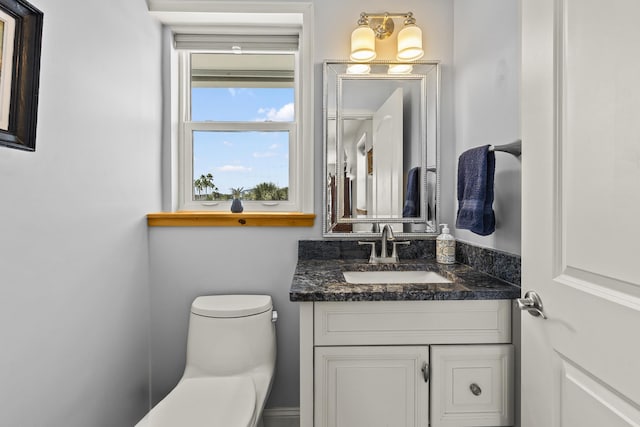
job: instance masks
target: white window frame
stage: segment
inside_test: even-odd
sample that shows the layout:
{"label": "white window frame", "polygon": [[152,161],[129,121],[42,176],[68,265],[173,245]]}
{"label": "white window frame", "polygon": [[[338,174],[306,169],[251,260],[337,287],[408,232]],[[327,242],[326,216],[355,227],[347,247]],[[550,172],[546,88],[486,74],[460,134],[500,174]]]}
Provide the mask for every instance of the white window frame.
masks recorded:
{"label": "white window frame", "polygon": [[[299,45],[296,61],[295,81],[296,137],[289,141],[289,200],[276,203],[243,201],[246,211],[275,211],[313,213],[314,188],[313,72],[312,36],[313,32],[313,4],[298,2],[289,3],[263,1],[259,2],[229,1],[186,2],[179,0],[148,0],[149,11],[174,33],[221,33],[221,29],[226,29],[229,34],[260,34],[264,29],[264,24],[268,22],[270,34],[289,34],[293,31],[298,31]],[[219,202],[215,205],[203,204],[208,202],[192,201],[193,174],[191,168],[192,146],[186,143],[185,132],[194,129],[187,123],[184,111],[179,108],[179,104],[186,105],[185,88],[180,88],[180,82],[191,79],[183,79],[187,60],[180,61],[180,54],[171,46],[164,49],[170,60],[170,71],[168,118],[171,123],[163,152],[170,154],[171,160],[163,162],[163,174],[165,185],[163,192],[165,210],[229,211],[230,202]],[[229,130],[229,123],[219,125],[214,122],[206,125],[207,129],[215,130],[218,125]],[[285,123],[273,123],[275,130]]]}
{"label": "white window frame", "polygon": [[[298,94],[299,79],[298,66],[298,53],[293,54],[295,58],[296,70],[294,78],[294,90],[295,120],[291,122],[219,122],[211,121],[195,122],[191,120],[191,74],[190,57],[192,53],[207,53],[207,51],[184,50],[179,52],[180,70],[180,112],[182,129],[179,142],[181,163],[180,184],[180,210],[201,210],[222,211],[226,212],[230,210],[231,201],[207,201],[193,200],[193,131],[284,131],[289,133],[288,148],[289,163],[288,184],[288,200],[278,201],[258,201],[242,200],[245,211],[257,211],[302,212],[298,198],[300,197],[298,171],[298,141],[297,134],[301,131],[297,117],[300,98]],[[228,189],[219,189],[223,191]]]}

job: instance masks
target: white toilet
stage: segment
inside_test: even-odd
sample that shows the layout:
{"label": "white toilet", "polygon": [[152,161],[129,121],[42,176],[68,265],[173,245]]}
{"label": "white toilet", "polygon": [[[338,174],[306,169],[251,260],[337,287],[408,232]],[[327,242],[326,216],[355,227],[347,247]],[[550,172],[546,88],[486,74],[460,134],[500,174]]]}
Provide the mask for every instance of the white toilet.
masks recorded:
{"label": "white toilet", "polygon": [[277,314],[272,308],[272,298],[266,295],[216,295],[198,297],[193,301],[190,317],[185,371],[178,385],[138,423],[135,427],[255,427],[258,423],[272,384],[276,357],[275,324]]}

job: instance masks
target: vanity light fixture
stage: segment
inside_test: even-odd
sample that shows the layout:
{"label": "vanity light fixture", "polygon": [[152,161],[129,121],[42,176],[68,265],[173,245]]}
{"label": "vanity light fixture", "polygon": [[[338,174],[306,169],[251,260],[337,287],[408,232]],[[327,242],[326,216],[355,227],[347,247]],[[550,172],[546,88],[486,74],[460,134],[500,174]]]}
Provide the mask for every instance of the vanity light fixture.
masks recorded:
{"label": "vanity light fixture", "polygon": [[409,64],[405,63],[401,63],[399,64],[390,64],[388,67],[388,74],[409,74],[411,73],[413,69],[413,65],[409,63]]}
{"label": "vanity light fixture", "polygon": [[398,41],[397,59],[401,61],[412,61],[420,59],[424,55],[424,51],[422,48],[422,31],[415,23],[415,19],[410,12],[404,22],[404,26],[398,34]]}
{"label": "vanity light fixture", "polygon": [[404,18],[403,27],[398,34],[397,39],[397,59],[400,61],[413,61],[419,59],[424,55],[424,51],[422,47],[422,30],[417,26],[412,12],[402,13],[372,13],[362,12],[358,21],[358,27],[352,32],[351,39],[351,60],[355,62],[367,62],[376,58],[375,39],[384,40],[393,34],[395,24],[393,18]]}
{"label": "vanity light fixture", "polygon": [[348,65],[347,70],[346,69],[347,74],[368,74],[371,70],[371,68],[369,64],[365,63],[356,63]]}
{"label": "vanity light fixture", "polygon": [[351,53],[350,57],[352,61],[361,62],[365,62],[373,60],[376,56],[375,45],[375,38],[376,36],[373,29],[369,26],[369,22],[364,13],[362,13],[358,22],[358,27],[352,32],[351,39]]}

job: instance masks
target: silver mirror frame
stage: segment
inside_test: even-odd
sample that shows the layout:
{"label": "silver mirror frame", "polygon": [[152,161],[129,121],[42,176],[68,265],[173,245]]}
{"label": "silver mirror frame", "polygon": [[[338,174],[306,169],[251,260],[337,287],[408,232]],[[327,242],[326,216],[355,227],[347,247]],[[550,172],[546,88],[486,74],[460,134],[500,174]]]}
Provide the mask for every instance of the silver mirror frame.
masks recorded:
{"label": "silver mirror frame", "polygon": [[[322,220],[323,234],[324,238],[358,239],[376,237],[380,236],[381,232],[331,232],[330,227],[330,218],[331,212],[328,211],[328,201],[327,180],[328,174],[329,126],[331,107],[336,111],[336,139],[333,143],[337,154],[342,152],[341,123],[339,109],[341,105],[341,90],[343,79],[391,79],[395,80],[422,79],[421,88],[422,115],[430,114],[426,109],[428,102],[428,96],[434,96],[432,103],[434,109],[430,124],[436,128],[432,139],[435,139],[435,167],[436,171],[435,190],[435,214],[432,220],[433,226],[426,231],[410,232],[395,232],[396,237],[407,239],[417,239],[432,238],[438,235],[440,212],[440,123],[440,66],[438,61],[414,61],[412,65],[422,65],[431,67],[427,73],[404,74],[346,74],[346,67],[354,63],[350,61],[340,60],[326,60],[323,64],[323,187],[323,216]],[[405,218],[357,218],[339,219],[337,223],[351,224],[366,223],[403,223],[424,224],[427,229],[426,203],[427,173],[422,173],[420,190],[421,202],[421,217]],[[422,141],[420,165],[423,171],[427,171],[427,116],[420,123],[419,133]],[[427,74],[435,81],[435,95],[427,94]],[[371,66],[387,66],[400,63],[392,61],[370,61]],[[336,89],[335,105],[329,105],[329,91],[330,85]],[[344,67],[344,73],[336,72],[334,67]],[[342,182],[340,174],[336,174],[338,179],[337,188]],[[338,165],[344,164],[339,160]]]}

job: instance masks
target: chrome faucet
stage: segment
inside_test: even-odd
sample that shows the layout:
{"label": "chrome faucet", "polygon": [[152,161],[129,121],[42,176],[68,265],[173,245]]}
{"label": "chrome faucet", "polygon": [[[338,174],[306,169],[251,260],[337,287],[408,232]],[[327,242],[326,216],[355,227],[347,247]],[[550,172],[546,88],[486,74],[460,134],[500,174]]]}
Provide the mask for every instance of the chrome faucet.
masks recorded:
{"label": "chrome faucet", "polygon": [[[359,241],[358,244],[363,245],[367,244],[371,245],[371,252],[369,260],[369,264],[388,263],[395,263],[399,262],[399,258],[397,254],[397,245],[409,245],[410,241],[396,241],[393,231],[389,224],[385,224],[382,230],[381,243],[381,249],[379,258],[376,254],[376,241]],[[388,256],[387,247],[387,242],[392,240],[393,248],[391,256]]]}
{"label": "chrome faucet", "polygon": [[381,245],[382,245],[380,254],[380,258],[385,259],[387,258],[387,241],[395,241],[395,237],[392,229],[389,224],[385,224],[382,230]]}

